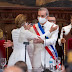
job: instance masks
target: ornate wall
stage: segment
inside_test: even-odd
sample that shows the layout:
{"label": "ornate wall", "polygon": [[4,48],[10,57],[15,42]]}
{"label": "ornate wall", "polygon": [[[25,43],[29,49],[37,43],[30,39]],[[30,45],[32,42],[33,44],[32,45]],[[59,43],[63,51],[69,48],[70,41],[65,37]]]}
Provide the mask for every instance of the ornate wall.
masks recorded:
{"label": "ornate wall", "polygon": [[58,1],[56,0],[36,0],[36,5],[38,6],[51,2]]}
{"label": "ornate wall", "polygon": [[[28,22],[32,22],[32,20],[37,19],[37,11],[39,7],[0,7],[0,28],[2,28],[4,32],[7,31],[8,33],[8,39],[11,39],[11,31],[14,27],[15,26],[14,21],[15,17],[19,14],[23,14],[22,13],[26,15],[27,16],[27,20]],[[48,9],[50,14],[52,14],[56,17],[57,21],[57,25],[58,24],[61,26],[65,24],[69,24],[70,20],[70,16],[72,15],[72,8],[61,8],[57,7],[59,8],[55,8],[51,7],[53,8],[49,7]]]}

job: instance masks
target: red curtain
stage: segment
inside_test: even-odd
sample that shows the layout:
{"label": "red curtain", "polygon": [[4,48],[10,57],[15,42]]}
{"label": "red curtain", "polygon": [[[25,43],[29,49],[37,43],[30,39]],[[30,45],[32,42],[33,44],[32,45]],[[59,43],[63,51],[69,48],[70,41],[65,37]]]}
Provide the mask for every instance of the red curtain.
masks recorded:
{"label": "red curtain", "polygon": [[71,37],[68,41],[68,49],[71,50],[72,50],[72,39]]}

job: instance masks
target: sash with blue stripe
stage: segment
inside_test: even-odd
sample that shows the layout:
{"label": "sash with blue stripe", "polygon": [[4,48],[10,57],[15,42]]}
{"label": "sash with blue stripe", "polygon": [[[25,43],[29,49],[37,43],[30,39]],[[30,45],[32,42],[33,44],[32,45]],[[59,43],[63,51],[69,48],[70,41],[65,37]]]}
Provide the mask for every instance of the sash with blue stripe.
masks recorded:
{"label": "sash with blue stripe", "polygon": [[[42,34],[45,34],[45,32],[41,25],[40,24],[39,22],[38,24],[40,31],[41,29]],[[50,45],[50,46],[55,53],[56,57],[58,57],[58,55],[56,49],[54,49],[53,45]],[[46,39],[49,39],[47,36]]]}

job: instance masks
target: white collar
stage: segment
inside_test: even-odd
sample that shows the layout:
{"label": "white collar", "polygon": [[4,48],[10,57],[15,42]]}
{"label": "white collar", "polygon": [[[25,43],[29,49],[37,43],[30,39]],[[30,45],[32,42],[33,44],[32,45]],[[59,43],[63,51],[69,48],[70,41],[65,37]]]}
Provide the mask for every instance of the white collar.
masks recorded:
{"label": "white collar", "polygon": [[47,26],[49,27],[54,24],[48,21],[42,26],[47,27]]}
{"label": "white collar", "polygon": [[43,25],[42,26],[46,27],[48,25],[48,21]]}
{"label": "white collar", "polygon": [[25,28],[23,26],[19,29],[21,29],[25,30]]}

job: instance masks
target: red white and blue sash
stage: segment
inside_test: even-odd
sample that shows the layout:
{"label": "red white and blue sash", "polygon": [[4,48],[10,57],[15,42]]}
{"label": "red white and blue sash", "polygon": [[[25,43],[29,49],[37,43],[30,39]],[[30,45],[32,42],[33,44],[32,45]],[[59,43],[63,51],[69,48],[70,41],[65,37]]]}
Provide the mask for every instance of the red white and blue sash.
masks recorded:
{"label": "red white and blue sash", "polygon": [[[50,55],[51,55],[54,60],[58,57],[56,49],[53,49],[55,48],[51,45],[50,44],[51,49],[55,52],[51,52],[50,48],[47,47],[49,46],[45,46],[45,48]],[[40,24],[39,22],[38,25],[38,26],[40,30],[42,33],[43,34],[45,34],[45,32],[41,25]],[[34,30],[39,37],[40,35],[40,34],[37,29],[36,26],[37,25],[33,25]],[[47,36],[46,39],[49,39]],[[53,54],[54,53],[56,54]]]}

